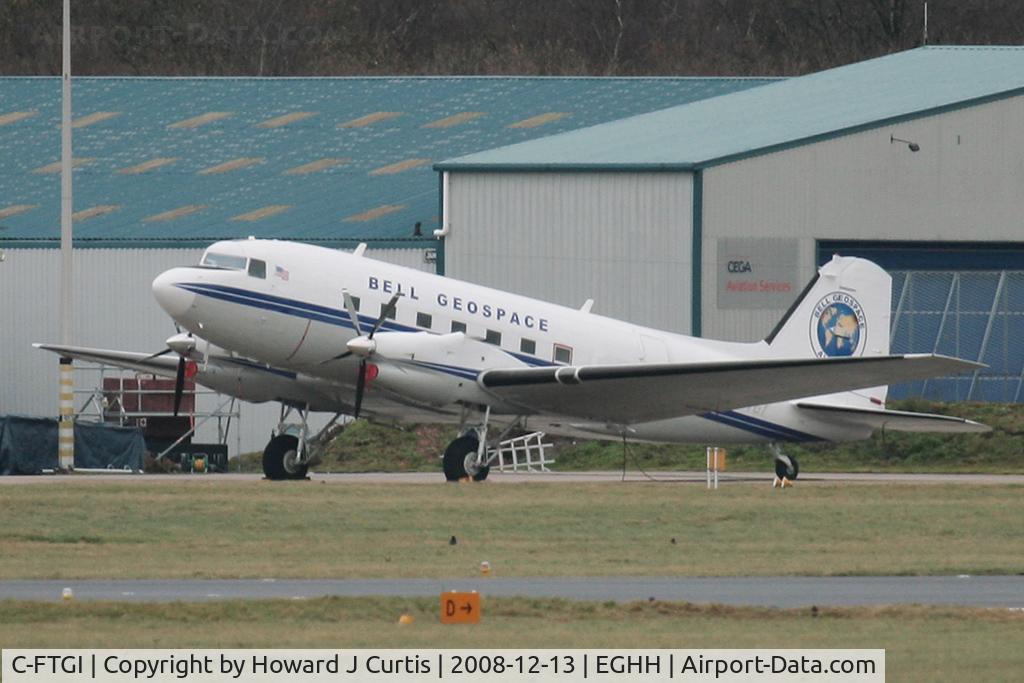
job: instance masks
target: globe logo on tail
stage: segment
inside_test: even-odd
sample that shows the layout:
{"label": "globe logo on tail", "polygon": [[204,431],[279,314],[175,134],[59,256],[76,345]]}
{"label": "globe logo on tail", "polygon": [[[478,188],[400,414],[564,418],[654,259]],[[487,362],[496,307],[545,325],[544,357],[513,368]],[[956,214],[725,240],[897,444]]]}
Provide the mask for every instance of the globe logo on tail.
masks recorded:
{"label": "globe logo on tail", "polygon": [[861,305],[853,296],[842,292],[833,292],[823,297],[813,309],[810,324],[811,345],[817,357],[845,357],[859,355],[858,350],[862,350],[862,339],[865,333],[865,316]]}

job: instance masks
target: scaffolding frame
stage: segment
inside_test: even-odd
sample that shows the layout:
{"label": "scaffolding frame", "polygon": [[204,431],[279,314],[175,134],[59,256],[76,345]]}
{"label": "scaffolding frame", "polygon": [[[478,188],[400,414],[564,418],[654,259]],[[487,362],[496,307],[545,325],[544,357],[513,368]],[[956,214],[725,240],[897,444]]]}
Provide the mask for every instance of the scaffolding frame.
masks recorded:
{"label": "scaffolding frame", "polygon": [[[148,389],[125,387],[125,380],[167,379],[156,374],[141,372],[100,363],[79,361],[73,365],[77,380],[81,373],[97,375],[96,379],[86,382],[93,385],[92,389],[74,389],[76,406],[80,397],[87,396],[80,408],[75,408],[74,417],[76,421],[85,417],[94,417],[96,422],[109,424],[111,415],[116,415],[118,426],[126,426],[129,422],[152,417],[174,417],[173,411],[127,410],[125,402],[125,396],[165,395],[174,396],[174,389]],[[187,389],[182,393],[193,397],[193,410],[185,414],[191,418],[190,428],[169,446],[156,455],[160,460],[175,447],[211,420],[217,420],[217,443],[227,446],[231,435],[231,422],[235,421],[234,438],[236,455],[241,454],[241,418],[240,401],[235,397],[225,395],[209,389],[197,389],[194,385],[192,390]],[[197,411],[199,396],[213,396],[221,399],[213,410]],[[109,378],[118,380],[118,388],[113,391],[104,389],[104,381]],[[114,401],[107,400],[108,394],[114,394]],[[116,410],[111,410],[113,403],[117,406]]]}

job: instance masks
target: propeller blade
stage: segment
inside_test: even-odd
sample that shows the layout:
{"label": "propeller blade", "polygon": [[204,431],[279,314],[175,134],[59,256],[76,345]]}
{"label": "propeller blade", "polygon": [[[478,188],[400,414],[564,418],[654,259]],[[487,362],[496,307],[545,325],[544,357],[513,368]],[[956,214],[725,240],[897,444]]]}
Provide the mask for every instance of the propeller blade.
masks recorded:
{"label": "propeller blade", "polygon": [[179,358],[175,381],[173,415],[178,416],[183,395],[186,364],[186,358],[183,356]]}
{"label": "propeller blade", "polygon": [[361,409],[366,382],[366,376],[367,362],[364,358],[360,363],[359,370],[359,375],[357,381],[355,399],[353,418],[358,419]]}
{"label": "propeller blade", "polygon": [[334,361],[343,359],[353,354],[350,350],[333,357],[319,363],[321,365],[323,365]]}
{"label": "propeller blade", "polygon": [[174,350],[170,348],[166,348],[163,350],[148,356],[142,360],[150,360],[167,354]]}
{"label": "propeller blade", "polygon": [[382,308],[381,313],[374,325],[367,338],[372,339],[374,335],[382,325],[385,319],[390,315],[394,315],[396,302],[404,294],[396,293],[391,298],[387,304]]}
{"label": "propeller blade", "polygon": [[362,333],[358,313],[353,299],[347,290],[343,290],[343,298],[345,306],[357,335],[361,337]]}

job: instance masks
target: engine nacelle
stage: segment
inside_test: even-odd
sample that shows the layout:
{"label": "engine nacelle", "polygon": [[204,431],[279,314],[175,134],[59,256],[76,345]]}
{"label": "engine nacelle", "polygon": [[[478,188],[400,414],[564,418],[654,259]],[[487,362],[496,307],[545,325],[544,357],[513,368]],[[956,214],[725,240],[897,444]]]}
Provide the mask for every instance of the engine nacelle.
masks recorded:
{"label": "engine nacelle", "polygon": [[241,360],[214,359],[207,365],[199,363],[195,381],[222,394],[234,396],[246,401],[257,403],[282,400],[297,403],[308,403],[313,410],[343,410],[346,404],[339,399],[336,387],[321,379],[263,368]]}
{"label": "engine nacelle", "polygon": [[389,362],[385,361],[376,364],[378,369],[377,377],[372,380],[372,387],[381,387],[427,405],[444,406],[460,400],[480,402],[479,388],[474,380],[464,377],[459,377],[405,363]]}
{"label": "engine nacelle", "polygon": [[518,367],[526,364],[494,345],[467,337],[462,333],[439,335],[424,333],[407,333],[389,332],[374,335],[370,361],[378,366],[378,375],[373,382],[387,389],[427,404],[441,406],[460,401],[467,403],[494,403],[494,397],[488,394],[477,384],[476,377],[480,369],[494,367]]}

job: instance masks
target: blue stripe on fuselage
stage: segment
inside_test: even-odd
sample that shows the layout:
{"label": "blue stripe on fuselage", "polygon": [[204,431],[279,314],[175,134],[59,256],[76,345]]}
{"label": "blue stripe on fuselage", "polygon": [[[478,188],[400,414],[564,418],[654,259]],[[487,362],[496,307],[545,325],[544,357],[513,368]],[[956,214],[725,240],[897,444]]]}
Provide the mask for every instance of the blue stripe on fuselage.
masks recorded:
{"label": "blue stripe on fuselage", "polygon": [[703,413],[701,417],[735,428],[744,430],[772,440],[781,441],[808,442],[825,440],[820,437],[735,411]]}
{"label": "blue stripe on fuselage", "polygon": [[[228,302],[276,312],[325,323],[357,331],[347,310],[331,308],[296,300],[228,286],[202,283],[182,283],[177,286],[193,293]],[[552,366],[556,363],[502,349],[506,353],[520,361],[533,366]],[[379,330],[401,332],[414,332],[427,331],[385,319]],[[369,329],[377,322],[376,318],[356,313],[363,331]],[[472,371],[474,380],[478,371]]]}
{"label": "blue stripe on fuselage", "polygon": [[[353,323],[347,311],[340,309],[334,309],[300,301],[237,288],[207,284],[184,283],[176,285],[187,291],[225,301],[322,322],[355,330]],[[385,319],[379,329],[390,331],[413,332],[420,330]],[[365,325],[370,329],[376,322],[376,318],[363,315],[358,315],[361,326]]]}

